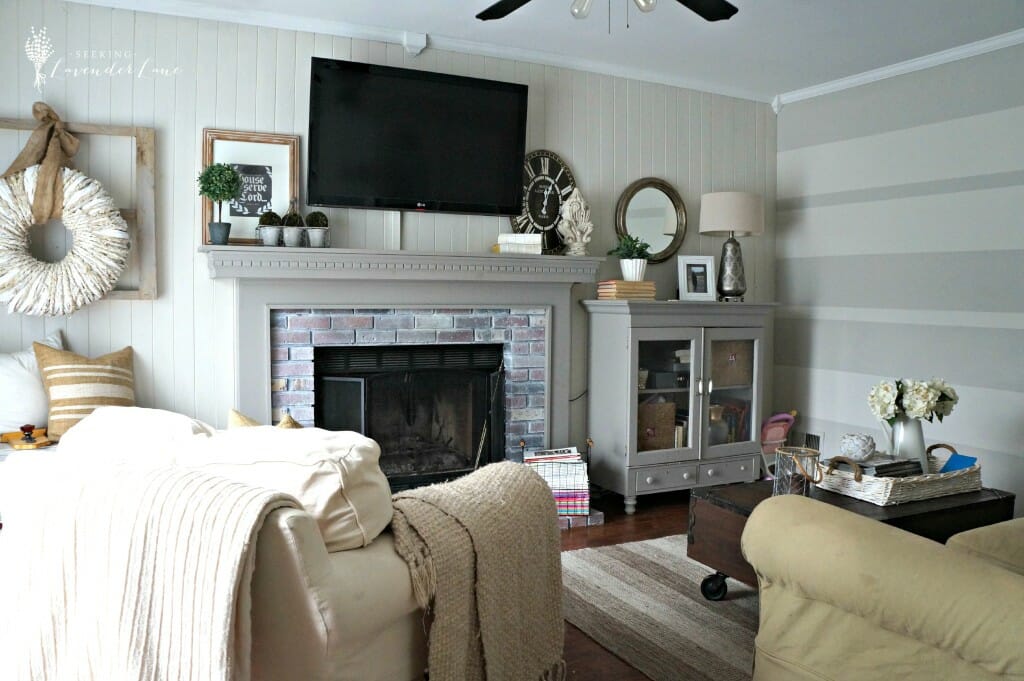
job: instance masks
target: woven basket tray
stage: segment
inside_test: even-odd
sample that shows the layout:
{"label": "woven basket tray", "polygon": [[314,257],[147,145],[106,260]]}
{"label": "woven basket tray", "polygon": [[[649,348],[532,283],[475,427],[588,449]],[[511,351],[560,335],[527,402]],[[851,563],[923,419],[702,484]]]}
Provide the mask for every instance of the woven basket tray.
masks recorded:
{"label": "woven basket tray", "polygon": [[862,474],[860,482],[856,482],[854,473],[840,470],[829,471],[825,464],[818,464],[823,479],[817,486],[823,489],[848,496],[880,506],[886,506],[980,490],[982,486],[980,465],[976,464],[968,468],[944,473],[938,473],[950,455],[932,456],[932,451],[939,447],[954,451],[949,445],[932,445],[928,450],[931,473],[917,476],[899,477],[876,477]]}

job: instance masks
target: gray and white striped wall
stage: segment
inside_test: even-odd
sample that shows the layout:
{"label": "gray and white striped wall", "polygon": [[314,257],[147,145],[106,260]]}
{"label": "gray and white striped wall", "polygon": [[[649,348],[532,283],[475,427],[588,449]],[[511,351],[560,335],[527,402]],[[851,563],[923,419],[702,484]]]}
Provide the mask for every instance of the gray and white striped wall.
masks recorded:
{"label": "gray and white striped wall", "polygon": [[[800,410],[800,429],[824,434],[823,448],[834,447],[844,432],[881,433],[865,402],[870,385],[886,377],[945,377],[958,389],[962,402],[944,423],[925,424],[926,441],[952,443],[960,452],[982,458],[984,483],[1024,495],[1024,66],[1024,46],[1017,46],[786,106],[779,114],[776,292],[780,307],[776,320],[774,408]],[[1017,501],[1017,515],[1024,515],[1024,501]]]}

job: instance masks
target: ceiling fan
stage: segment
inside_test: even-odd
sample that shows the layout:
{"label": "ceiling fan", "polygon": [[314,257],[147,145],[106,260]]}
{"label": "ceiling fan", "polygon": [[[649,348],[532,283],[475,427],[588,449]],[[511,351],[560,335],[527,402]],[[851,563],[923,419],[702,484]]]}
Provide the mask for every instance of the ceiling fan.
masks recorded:
{"label": "ceiling fan", "polygon": [[[726,0],[675,0],[709,22],[727,20],[737,13],[739,9]],[[532,0],[499,0],[475,16],[479,19],[485,21],[504,18]],[[581,19],[586,17],[589,13],[592,0],[573,0],[570,10],[574,17]],[[657,0],[632,0],[641,11],[648,12],[654,9]]]}

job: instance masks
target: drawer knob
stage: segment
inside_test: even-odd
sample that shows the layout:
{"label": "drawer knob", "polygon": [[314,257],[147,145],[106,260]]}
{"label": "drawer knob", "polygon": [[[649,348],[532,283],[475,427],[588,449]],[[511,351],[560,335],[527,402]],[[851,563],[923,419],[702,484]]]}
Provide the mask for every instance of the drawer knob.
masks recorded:
{"label": "drawer knob", "polygon": [[684,472],[682,476],[684,480],[689,480],[690,478],[690,473],[688,472]]}
{"label": "drawer knob", "polygon": [[713,477],[715,473],[714,469],[708,469],[707,472],[707,476],[709,477]]}
{"label": "drawer knob", "polygon": [[652,484],[655,482],[655,478],[653,476],[650,476],[646,477],[646,483],[648,484]]}
{"label": "drawer knob", "polygon": [[739,470],[742,471],[746,471],[746,466],[742,464],[739,466]]}

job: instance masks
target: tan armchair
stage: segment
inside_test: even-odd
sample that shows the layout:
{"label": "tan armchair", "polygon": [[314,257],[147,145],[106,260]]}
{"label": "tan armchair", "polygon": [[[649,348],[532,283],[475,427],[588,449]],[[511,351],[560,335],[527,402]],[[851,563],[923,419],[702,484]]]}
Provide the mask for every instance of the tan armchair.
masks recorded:
{"label": "tan armchair", "polygon": [[1024,518],[957,535],[945,546],[820,502],[797,496],[783,496],[764,501],[751,514],[742,537],[742,550],[758,576],[760,591],[760,623],[755,645],[754,681],[807,679],[844,681],[899,680],[947,680],[1024,679],[1024,579],[1023,572]]}

